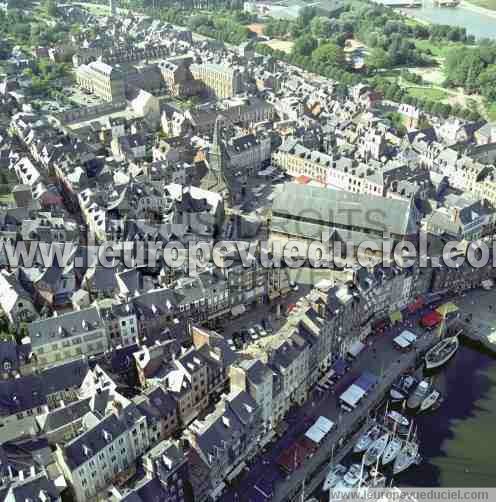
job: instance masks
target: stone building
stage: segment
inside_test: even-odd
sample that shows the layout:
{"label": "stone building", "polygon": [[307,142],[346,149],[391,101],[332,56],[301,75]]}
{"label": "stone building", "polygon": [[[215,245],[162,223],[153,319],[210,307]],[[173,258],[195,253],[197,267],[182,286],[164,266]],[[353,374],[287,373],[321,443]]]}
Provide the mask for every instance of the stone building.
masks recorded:
{"label": "stone building", "polygon": [[76,80],[79,86],[96,95],[106,101],[124,102],[126,100],[125,95],[125,82],[124,75],[117,69],[101,61],[94,61],[86,65],[79,66],[76,70]]}

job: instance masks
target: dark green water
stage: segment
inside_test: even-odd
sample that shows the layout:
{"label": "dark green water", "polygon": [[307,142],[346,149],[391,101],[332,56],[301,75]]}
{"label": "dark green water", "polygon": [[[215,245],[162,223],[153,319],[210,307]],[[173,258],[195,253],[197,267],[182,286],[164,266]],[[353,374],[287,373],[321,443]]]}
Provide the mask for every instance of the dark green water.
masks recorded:
{"label": "dark green water", "polygon": [[473,348],[462,346],[455,356],[444,369],[434,376],[434,384],[443,393],[444,401],[440,408],[428,414],[418,416],[415,421],[418,425],[418,430],[424,462],[396,479],[397,485],[463,487],[496,487],[496,359]]}
{"label": "dark green water", "polygon": [[[398,486],[441,487],[496,487],[496,358],[486,354],[477,349],[462,345],[451,361],[436,373],[432,375],[434,385],[443,394],[444,402],[437,410],[413,417],[420,440],[420,452],[423,458],[422,463],[395,477],[394,484]],[[328,502],[328,495],[319,490],[315,495],[322,502]]]}

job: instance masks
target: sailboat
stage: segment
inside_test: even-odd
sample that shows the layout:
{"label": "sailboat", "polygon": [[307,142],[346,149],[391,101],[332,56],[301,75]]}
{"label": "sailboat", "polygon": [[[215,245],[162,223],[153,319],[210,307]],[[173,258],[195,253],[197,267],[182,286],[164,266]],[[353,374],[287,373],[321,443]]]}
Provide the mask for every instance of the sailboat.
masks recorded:
{"label": "sailboat", "polygon": [[415,463],[418,457],[418,452],[419,448],[416,439],[416,432],[411,440],[410,437],[412,430],[413,422],[409,429],[407,439],[406,439],[403,447],[398,454],[394,461],[393,468],[393,473],[397,474],[405,470]]}
{"label": "sailboat", "polygon": [[342,481],[344,476],[347,471],[346,467],[340,463],[335,466],[331,467],[325,479],[322,487],[325,492],[333,488],[341,481]]}
{"label": "sailboat", "polygon": [[387,446],[382,457],[382,461],[383,465],[386,465],[395,459],[399,453],[402,447],[402,441],[398,436],[393,436],[393,437]]}
{"label": "sailboat", "polygon": [[409,426],[409,421],[406,417],[394,410],[393,410],[388,413],[387,417],[398,424],[400,426],[405,428]]}
{"label": "sailboat", "polygon": [[422,412],[427,410],[430,408],[439,400],[440,396],[440,392],[434,389],[425,398],[422,402],[420,406],[420,411]]}
{"label": "sailboat", "polygon": [[403,447],[396,458],[393,465],[393,471],[395,475],[405,470],[415,463],[417,459],[419,450],[418,445],[415,441],[406,441]]}
{"label": "sailboat", "polygon": [[374,441],[379,437],[380,433],[380,428],[376,425],[374,425],[361,436],[358,440],[353,449],[353,453],[360,453],[365,451],[372,443]]}
{"label": "sailboat", "polygon": [[367,450],[364,455],[363,459],[364,465],[369,466],[373,464],[381,457],[385,450],[389,441],[390,433],[385,433],[373,442]]}
{"label": "sailboat", "polygon": [[355,487],[359,485],[363,481],[367,478],[368,474],[363,468],[363,461],[362,464],[355,464],[351,465],[343,479],[344,483],[349,487]]}

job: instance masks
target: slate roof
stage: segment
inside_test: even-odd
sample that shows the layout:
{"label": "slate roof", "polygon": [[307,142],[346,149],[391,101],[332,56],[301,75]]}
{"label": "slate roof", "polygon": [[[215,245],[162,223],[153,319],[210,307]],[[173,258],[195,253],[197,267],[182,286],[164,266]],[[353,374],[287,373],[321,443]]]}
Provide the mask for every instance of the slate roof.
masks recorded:
{"label": "slate roof", "polygon": [[86,398],[86,399],[67,404],[50,412],[46,416],[37,417],[37,420],[43,432],[50,432],[61,428],[82,418],[87,413],[91,411],[90,398]]}
{"label": "slate roof", "polygon": [[364,240],[383,235],[386,230],[395,235],[413,235],[417,233],[416,214],[411,202],[399,199],[392,199],[352,193],[293,183],[287,183],[274,197],[272,211],[273,215],[271,229],[294,235],[302,235],[307,238],[321,238],[321,234],[324,228],[330,229],[334,228],[347,239],[360,238]]}
{"label": "slate roof", "polygon": [[29,334],[33,348],[60,340],[83,335],[89,332],[100,328],[103,329],[103,324],[101,320],[97,309],[94,307],[77,311],[73,311],[69,313],[37,321],[29,324],[28,329]]}
{"label": "slate roof", "polygon": [[46,391],[44,387],[42,379],[37,375],[28,375],[20,378],[5,380],[0,380],[0,415],[8,416],[14,414],[42,406],[47,404]]}
{"label": "slate roof", "polygon": [[[107,446],[109,442],[105,437],[105,433],[110,434],[111,440],[114,440],[126,432],[126,426],[120,421],[116,415],[110,414],[104,418],[93,427],[82,434],[65,445],[64,449],[64,453],[66,457],[68,466],[73,470],[80,466]],[[87,450],[88,454],[85,453],[85,446]]]}

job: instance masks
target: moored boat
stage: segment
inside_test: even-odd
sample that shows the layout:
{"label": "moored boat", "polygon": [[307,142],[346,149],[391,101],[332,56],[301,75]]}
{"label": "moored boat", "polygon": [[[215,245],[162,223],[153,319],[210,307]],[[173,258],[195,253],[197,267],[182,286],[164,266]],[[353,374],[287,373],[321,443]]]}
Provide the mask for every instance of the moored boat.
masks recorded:
{"label": "moored boat", "polygon": [[410,396],[407,401],[407,407],[410,409],[417,409],[428,395],[430,387],[430,383],[423,379],[417,386],[414,391]]}
{"label": "moored boat", "polygon": [[377,462],[384,452],[386,448],[389,441],[390,433],[385,433],[373,442],[367,450],[364,455],[363,460],[364,465],[369,466]]}
{"label": "moored boat", "polygon": [[323,486],[323,491],[327,491],[333,488],[342,480],[344,476],[347,471],[346,467],[341,464],[337,464],[330,469],[324,481]]}
{"label": "moored boat", "polygon": [[393,467],[394,475],[404,471],[416,462],[418,455],[418,444],[414,441],[406,441],[405,444],[397,456],[394,462]]}
{"label": "moored boat", "polygon": [[420,411],[422,412],[427,410],[433,406],[439,399],[440,395],[439,391],[438,391],[434,389],[428,394],[422,402],[420,406]]}
{"label": "moored boat", "polygon": [[390,396],[392,401],[398,402],[399,401],[403,401],[406,397],[406,395],[402,392],[399,390],[395,388],[392,388],[390,391]]}
{"label": "moored boat", "polygon": [[361,484],[361,482],[365,481],[368,476],[368,474],[363,468],[361,464],[352,464],[344,476],[343,480],[346,485],[350,487],[355,487]]}
{"label": "moored boat", "polygon": [[457,335],[450,337],[448,337],[442,340],[432,348],[426,353],[425,358],[426,369],[433,369],[441,366],[447,362],[456,352],[459,347],[459,343],[458,336]]}
{"label": "moored boat", "polygon": [[374,441],[379,437],[380,433],[380,428],[376,425],[374,425],[361,436],[358,440],[353,449],[353,453],[360,453],[365,451],[372,443]]}
{"label": "moored boat", "polygon": [[386,448],[382,457],[382,461],[383,465],[386,465],[395,459],[401,450],[403,443],[401,439],[395,436],[389,443]]}
{"label": "moored boat", "polygon": [[401,414],[394,410],[391,410],[387,415],[388,418],[397,424],[402,427],[408,427],[409,425],[409,420]]}

